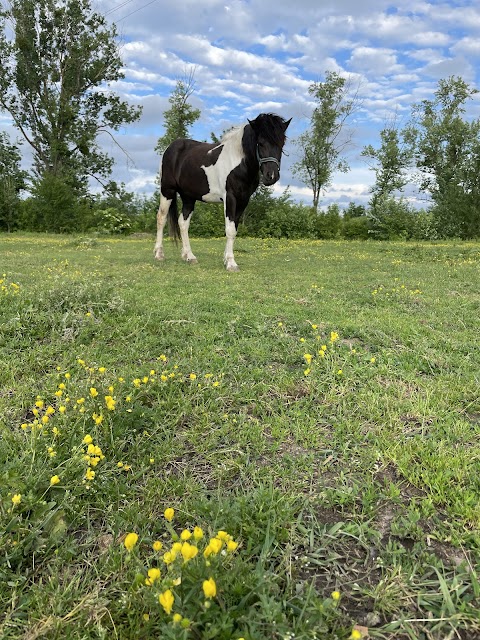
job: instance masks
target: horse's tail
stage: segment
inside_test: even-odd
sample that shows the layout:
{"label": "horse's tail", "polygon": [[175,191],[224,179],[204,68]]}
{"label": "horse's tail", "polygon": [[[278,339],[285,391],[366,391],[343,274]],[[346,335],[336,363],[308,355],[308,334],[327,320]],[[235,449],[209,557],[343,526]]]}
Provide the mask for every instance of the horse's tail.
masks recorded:
{"label": "horse's tail", "polygon": [[168,213],[169,231],[170,235],[176,243],[180,237],[180,229],[178,221],[178,214],[177,195],[176,192],[170,204]]}

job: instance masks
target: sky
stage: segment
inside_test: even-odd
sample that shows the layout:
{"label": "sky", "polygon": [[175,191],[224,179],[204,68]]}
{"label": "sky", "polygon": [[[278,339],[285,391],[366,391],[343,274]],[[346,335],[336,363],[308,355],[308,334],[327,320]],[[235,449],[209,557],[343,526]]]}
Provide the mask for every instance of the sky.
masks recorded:
{"label": "sky", "polygon": [[[404,0],[395,4],[382,0],[92,0],[92,7],[117,25],[125,78],[111,85],[111,89],[130,103],[143,105],[143,115],[137,123],[124,127],[116,136],[127,157],[107,135],[99,139],[100,145],[116,158],[112,179],[125,183],[128,190],[149,195],[154,191],[159,158],[153,148],[163,132],[163,113],[169,106],[168,99],[177,81],[194,71],[195,87],[190,103],[201,110],[201,117],[191,128],[191,138],[210,141],[212,131],[218,134],[234,125],[242,125],[262,112],[275,112],[287,119],[292,118],[282,165],[281,178],[274,191],[279,195],[287,186],[295,200],[311,203],[313,193],[292,173],[291,166],[299,158],[294,139],[307,129],[314,104],[308,92],[310,84],[324,80],[326,71],[337,71],[357,91],[360,105],[347,125],[353,137],[346,155],[350,168],[349,173],[336,173],[321,199],[322,207],[335,202],[343,208],[351,201],[367,205],[375,175],[360,153],[366,144],[379,145],[379,134],[385,123],[395,118],[400,128],[408,122],[413,104],[432,97],[440,79],[457,74],[472,86],[480,87],[480,0]],[[408,187],[407,195],[415,206],[425,206],[425,196]],[[468,106],[467,117],[480,117],[480,98],[476,97]],[[5,129],[14,137],[8,116],[0,114],[0,130]]]}

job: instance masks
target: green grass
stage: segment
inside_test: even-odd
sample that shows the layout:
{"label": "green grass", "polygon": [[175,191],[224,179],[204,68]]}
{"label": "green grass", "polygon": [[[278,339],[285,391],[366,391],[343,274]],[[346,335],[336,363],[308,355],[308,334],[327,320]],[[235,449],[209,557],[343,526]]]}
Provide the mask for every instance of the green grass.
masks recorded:
{"label": "green grass", "polygon": [[[480,637],[480,585],[475,573],[480,563],[480,509],[479,286],[480,244],[237,240],[235,253],[241,272],[228,274],[222,266],[223,240],[192,240],[199,265],[184,265],[175,246],[166,245],[167,262],[154,263],[152,237],[120,239],[17,234],[0,236],[0,495],[0,638],[135,639],[166,638],[321,638],[347,640],[354,629],[370,638],[439,640]],[[207,539],[224,529],[240,544],[235,551],[206,560],[201,553],[183,566],[179,558],[168,569],[161,557],[184,528],[191,530],[200,525]],[[87,433],[105,457],[96,462],[94,480],[86,480]],[[214,575],[218,593],[206,607],[201,581]],[[168,616],[157,596],[170,587],[176,603]],[[163,576],[152,586],[144,585],[148,568],[159,566]],[[123,544],[127,532],[136,532],[140,540],[130,553]],[[42,427],[35,425],[50,405],[56,411]],[[167,506],[176,509],[171,526],[162,515]],[[151,549],[155,539],[164,544],[161,554]],[[33,410],[40,398],[44,403],[36,419]],[[188,620],[172,622],[175,611]],[[107,409],[106,394],[116,401]],[[91,414],[104,416],[96,425]]]}

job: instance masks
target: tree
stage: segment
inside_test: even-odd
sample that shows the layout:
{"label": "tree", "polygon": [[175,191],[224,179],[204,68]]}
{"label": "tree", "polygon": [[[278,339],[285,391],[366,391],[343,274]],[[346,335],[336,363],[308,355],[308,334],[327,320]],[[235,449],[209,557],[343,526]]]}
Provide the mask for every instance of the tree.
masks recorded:
{"label": "tree", "polygon": [[191,106],[188,101],[193,92],[195,87],[194,74],[194,69],[181,80],[177,80],[176,86],[169,98],[170,108],[164,112],[164,125],[165,131],[164,135],[159,138],[155,150],[162,154],[169,145],[172,142],[178,138],[184,138],[188,137],[189,127],[200,118],[201,112],[200,110]]}
{"label": "tree", "polygon": [[21,157],[17,145],[11,144],[7,135],[5,132],[0,132],[0,229],[11,231],[17,222],[19,203],[19,192],[26,188],[27,173],[20,168]]}
{"label": "tree", "polygon": [[309,93],[317,103],[310,120],[310,129],[305,132],[297,139],[296,144],[300,151],[300,158],[293,166],[293,171],[313,192],[313,207],[317,210],[321,192],[330,184],[332,175],[336,171],[347,172],[349,168],[346,160],[342,155],[351,142],[352,133],[344,130],[345,122],[359,106],[358,97],[358,91],[352,94],[351,83],[335,72],[326,72],[325,82],[313,82],[309,88]]}
{"label": "tree", "polygon": [[477,89],[470,87],[462,78],[452,76],[439,82],[433,100],[425,100],[414,106],[412,123],[405,129],[405,136],[411,147],[419,173],[418,179],[421,189],[429,192],[434,202],[433,212],[439,231],[444,235],[455,235],[466,238],[480,235],[480,119],[469,121],[465,119],[465,103],[478,93]]}
{"label": "tree", "polygon": [[8,9],[0,10],[0,109],[9,113],[14,124],[34,151],[34,170],[37,181],[62,182],[75,192],[84,192],[89,176],[105,178],[110,174],[113,160],[99,149],[97,138],[101,132],[111,136],[124,124],[133,122],[139,118],[142,109],[127,104],[107,88],[108,84],[124,77],[116,41],[117,35],[115,26],[109,26],[103,16],[92,11],[89,0],[11,0]]}
{"label": "tree", "polygon": [[411,164],[411,150],[401,141],[399,132],[394,120],[385,126],[380,133],[380,147],[376,150],[371,144],[364,147],[361,155],[373,161],[370,167],[375,173],[375,182],[371,189],[372,197],[370,205],[374,211],[378,201],[390,196],[396,191],[401,191],[409,181],[406,171]]}

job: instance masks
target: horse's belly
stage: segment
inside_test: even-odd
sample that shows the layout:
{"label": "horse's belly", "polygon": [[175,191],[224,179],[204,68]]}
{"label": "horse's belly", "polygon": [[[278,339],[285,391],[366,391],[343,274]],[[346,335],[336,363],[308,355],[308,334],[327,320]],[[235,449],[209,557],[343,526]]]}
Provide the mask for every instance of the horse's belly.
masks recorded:
{"label": "horse's belly", "polygon": [[224,194],[219,192],[212,191],[202,196],[202,201],[209,203],[214,203],[223,202],[224,198]]}

